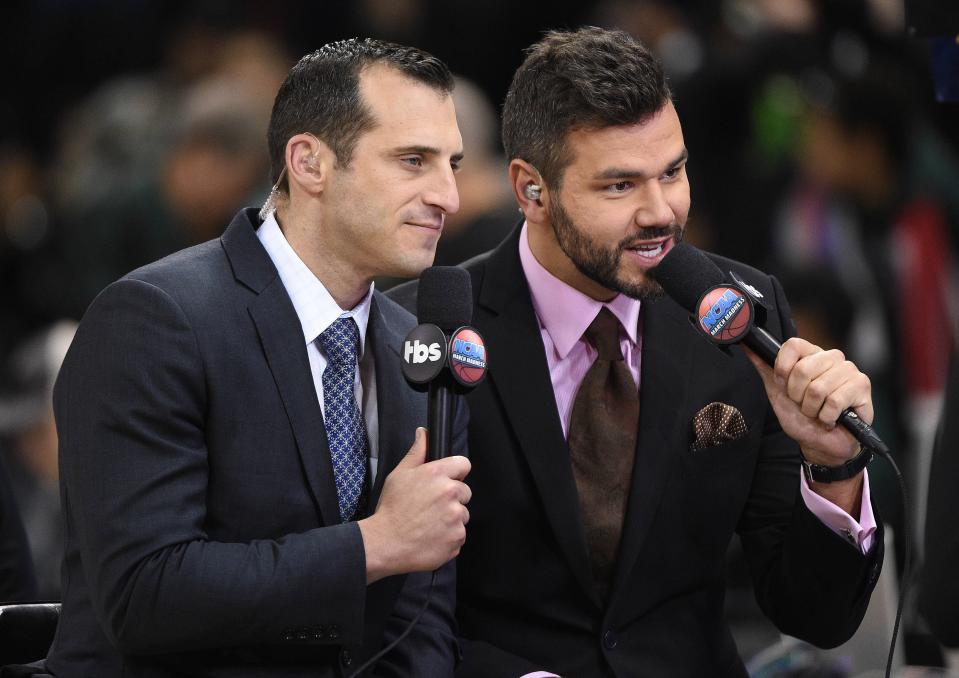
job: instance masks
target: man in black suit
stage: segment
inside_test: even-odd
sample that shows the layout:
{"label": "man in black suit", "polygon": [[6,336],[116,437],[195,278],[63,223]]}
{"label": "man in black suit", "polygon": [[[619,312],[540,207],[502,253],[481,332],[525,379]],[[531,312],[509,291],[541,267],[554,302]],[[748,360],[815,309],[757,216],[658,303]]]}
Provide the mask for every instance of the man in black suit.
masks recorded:
{"label": "man in black suit", "polygon": [[[741,537],[761,607],[782,631],[824,646],[840,644],[857,629],[880,569],[882,552],[862,470],[843,482],[801,481],[800,447],[807,460],[832,467],[858,456],[854,439],[834,424],[841,410],[852,405],[866,421],[873,416],[868,380],[837,351],[824,351],[795,337],[786,342],[773,371],[736,346],[729,357],[696,335],[684,310],[663,295],[647,273],[682,238],[690,204],[682,130],[660,66],[643,47],[623,32],[586,29],[571,33],[551,33],[531,48],[511,87],[502,113],[511,184],[526,221],[494,251],[463,264],[473,277],[474,325],[484,337],[491,357],[488,378],[469,398],[472,504],[469,538],[458,560],[458,609],[464,656],[458,677],[560,675],[577,678],[597,676],[746,676],[723,614],[724,558],[734,531]],[[715,257],[722,270],[733,270],[758,289],[771,306],[768,330],[782,337],[794,333],[786,302],[775,279],[738,263]],[[412,304],[413,285],[390,292],[405,304]]]}
{"label": "man in black suit", "polygon": [[[294,66],[277,95],[268,133],[275,189],[263,211],[243,210],[220,237],[135,271],[104,290],[88,310],[60,374],[55,394],[67,536],[62,617],[45,669],[56,676],[108,678],[112,676],[337,676],[349,674],[401,632],[426,600],[430,572],[454,558],[465,537],[468,461],[461,455],[425,464],[425,433],[413,428],[425,421],[425,398],[409,389],[400,372],[399,345],[416,320],[372,288],[374,275],[415,276],[430,263],[445,215],[459,206],[453,173],[462,152],[445,64],[419,50],[369,39],[329,43]],[[451,630],[452,578],[448,570],[440,578],[428,609],[405,641],[372,668],[377,676],[449,676],[456,648]],[[465,452],[465,419],[457,419],[454,450]]]}

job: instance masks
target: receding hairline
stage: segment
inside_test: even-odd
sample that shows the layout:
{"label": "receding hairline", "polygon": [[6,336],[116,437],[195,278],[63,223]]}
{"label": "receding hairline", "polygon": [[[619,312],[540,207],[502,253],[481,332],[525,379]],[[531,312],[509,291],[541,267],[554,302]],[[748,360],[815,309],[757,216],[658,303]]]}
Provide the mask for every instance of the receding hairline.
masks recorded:
{"label": "receding hairline", "polygon": [[440,84],[427,81],[417,77],[413,74],[404,71],[396,65],[386,60],[379,59],[366,61],[360,65],[356,72],[358,88],[362,96],[364,85],[368,80],[363,77],[372,72],[380,72],[397,76],[408,83],[429,89],[442,99],[451,97],[455,82],[448,90]]}
{"label": "receding hairline", "polygon": [[369,79],[363,77],[372,71],[377,71],[398,76],[401,80],[405,80],[409,84],[429,89],[442,101],[452,98],[452,87],[448,90],[437,84],[425,81],[405,72],[395,65],[386,60],[372,60],[361,65],[356,72],[357,82],[357,90],[360,100],[360,104],[369,121],[369,125],[364,128],[361,136],[365,135],[380,125],[380,121],[372,108],[368,90]]}

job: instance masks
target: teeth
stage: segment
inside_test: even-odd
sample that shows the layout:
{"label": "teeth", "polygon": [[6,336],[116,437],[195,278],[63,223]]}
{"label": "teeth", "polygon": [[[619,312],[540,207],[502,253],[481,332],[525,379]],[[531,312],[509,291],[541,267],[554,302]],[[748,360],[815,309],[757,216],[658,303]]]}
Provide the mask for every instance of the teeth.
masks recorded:
{"label": "teeth", "polygon": [[658,256],[662,252],[663,248],[662,244],[660,244],[650,248],[642,247],[634,249],[635,252],[644,257],[652,259]]}

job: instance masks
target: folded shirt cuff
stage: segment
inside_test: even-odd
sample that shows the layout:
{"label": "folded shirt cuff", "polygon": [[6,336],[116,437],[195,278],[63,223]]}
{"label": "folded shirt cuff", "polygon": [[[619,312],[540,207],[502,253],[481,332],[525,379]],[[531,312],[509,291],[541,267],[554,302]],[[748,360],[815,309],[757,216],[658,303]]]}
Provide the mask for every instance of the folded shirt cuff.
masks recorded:
{"label": "folded shirt cuff", "polygon": [[800,489],[802,497],[808,509],[824,524],[864,554],[869,552],[873,544],[873,536],[877,528],[875,517],[871,506],[868,470],[864,470],[860,515],[858,520],[828,500],[815,493],[808,485],[804,474],[800,473]]}

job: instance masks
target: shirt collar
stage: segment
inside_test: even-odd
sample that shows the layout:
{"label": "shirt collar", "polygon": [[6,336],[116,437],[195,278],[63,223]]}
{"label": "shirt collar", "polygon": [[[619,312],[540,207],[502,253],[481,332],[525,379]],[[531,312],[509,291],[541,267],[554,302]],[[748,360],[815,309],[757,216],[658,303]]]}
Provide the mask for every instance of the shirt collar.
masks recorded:
{"label": "shirt collar", "polygon": [[310,344],[339,317],[352,317],[358,326],[360,341],[360,359],[365,348],[365,335],[368,324],[373,288],[372,282],[366,296],[350,310],[341,309],[321,282],[300,258],[284,236],[273,211],[266,219],[257,231],[257,236],[275,265],[301,324],[306,344]]}
{"label": "shirt collar", "polygon": [[519,241],[519,251],[522,268],[529,285],[534,309],[541,323],[548,333],[560,359],[564,359],[603,307],[608,307],[621,323],[634,347],[638,340],[638,324],[641,302],[620,293],[610,301],[604,303],[593,299],[554,276],[536,260],[529,246],[527,224],[523,223]]}

